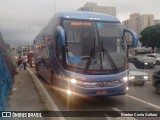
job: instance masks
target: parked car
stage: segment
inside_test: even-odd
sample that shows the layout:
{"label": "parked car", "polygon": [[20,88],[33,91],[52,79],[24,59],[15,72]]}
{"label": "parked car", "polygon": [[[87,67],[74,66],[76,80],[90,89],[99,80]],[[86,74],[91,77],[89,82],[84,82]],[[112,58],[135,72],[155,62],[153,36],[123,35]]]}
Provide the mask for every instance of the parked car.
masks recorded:
{"label": "parked car", "polygon": [[160,71],[157,71],[153,73],[152,78],[152,84],[156,89],[156,91],[159,95],[160,93]]}
{"label": "parked car", "polygon": [[152,53],[150,54],[146,54],[145,57],[150,58],[152,58],[156,60],[156,64],[159,65],[160,65],[160,54],[156,53]]}
{"label": "parked car", "polygon": [[128,61],[131,62],[133,61],[134,56],[130,54],[128,54]]}
{"label": "parked car", "polygon": [[149,80],[149,74],[145,72],[141,71],[143,70],[138,70],[134,65],[133,63],[129,63],[129,84],[133,83],[134,84],[139,84],[144,85],[147,80]]}
{"label": "parked car", "polygon": [[132,63],[137,67],[135,68],[141,69],[150,68],[154,68],[156,60],[155,62],[155,59],[143,57],[144,56],[135,56],[132,60],[128,61]]}

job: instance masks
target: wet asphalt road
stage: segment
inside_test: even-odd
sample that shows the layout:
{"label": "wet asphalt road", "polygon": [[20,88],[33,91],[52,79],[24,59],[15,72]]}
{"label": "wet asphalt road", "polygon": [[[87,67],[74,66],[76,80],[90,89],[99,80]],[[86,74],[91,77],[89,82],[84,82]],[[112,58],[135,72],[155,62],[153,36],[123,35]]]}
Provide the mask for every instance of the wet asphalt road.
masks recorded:
{"label": "wet asphalt road", "polygon": [[[67,97],[63,94],[51,88],[51,86],[46,83],[43,79],[40,79],[40,80],[43,84],[52,98],[55,103],[60,111],[116,111],[114,112],[123,111],[160,111],[160,95],[159,95],[155,92],[155,88],[151,86],[151,81],[147,81],[144,86],[138,85],[133,85],[131,86],[129,91],[126,95],[118,96],[107,97],[99,98],[87,98],[89,97],[81,98],[82,97],[75,98],[71,103],[72,98]],[[155,120],[159,120],[160,118],[156,117],[128,117],[110,117],[110,115],[104,115],[107,117],[64,117],[64,120],[77,120],[81,119],[88,120],[107,120],[105,119],[112,120],[141,120],[145,119],[149,120],[151,119]],[[154,69],[148,69],[142,70],[150,74],[150,77],[154,71],[160,69],[160,66],[158,66],[156,65]]]}

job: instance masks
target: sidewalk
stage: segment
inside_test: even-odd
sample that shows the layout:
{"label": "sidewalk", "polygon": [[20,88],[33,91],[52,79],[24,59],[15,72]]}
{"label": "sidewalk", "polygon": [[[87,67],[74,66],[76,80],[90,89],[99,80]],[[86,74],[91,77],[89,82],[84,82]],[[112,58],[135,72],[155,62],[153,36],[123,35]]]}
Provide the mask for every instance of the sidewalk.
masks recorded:
{"label": "sidewalk", "polygon": [[[21,70],[17,70],[17,74],[14,77],[14,81],[12,87],[12,89],[8,98],[7,107],[7,111],[44,111],[46,110],[46,106],[44,104],[43,100],[40,96],[39,92],[36,88],[34,83],[27,70],[23,70],[23,69]],[[26,118],[13,118],[16,120],[22,120],[28,119]],[[37,118],[39,120],[45,120],[48,118]],[[35,119],[35,118],[27,118],[29,119]]]}

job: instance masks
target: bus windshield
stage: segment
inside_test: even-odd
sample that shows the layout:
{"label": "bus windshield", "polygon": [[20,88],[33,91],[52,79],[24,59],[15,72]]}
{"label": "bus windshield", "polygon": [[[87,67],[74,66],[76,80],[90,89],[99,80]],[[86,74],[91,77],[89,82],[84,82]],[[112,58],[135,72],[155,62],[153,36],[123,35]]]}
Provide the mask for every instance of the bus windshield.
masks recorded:
{"label": "bus windshield", "polygon": [[123,32],[122,25],[119,23],[96,22],[90,21],[82,21],[68,20],[64,20],[63,24],[66,36],[66,62],[69,67],[72,67],[86,71],[96,71],[111,70],[118,71],[123,68],[125,68],[126,58],[126,43],[124,39],[123,38]]}

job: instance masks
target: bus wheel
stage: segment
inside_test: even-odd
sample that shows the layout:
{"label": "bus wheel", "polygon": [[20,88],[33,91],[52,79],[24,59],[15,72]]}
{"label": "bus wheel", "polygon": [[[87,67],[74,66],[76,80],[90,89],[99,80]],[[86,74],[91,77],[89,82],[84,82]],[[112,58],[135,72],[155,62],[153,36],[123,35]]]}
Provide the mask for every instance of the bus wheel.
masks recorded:
{"label": "bus wheel", "polygon": [[41,76],[38,70],[37,71],[36,73],[38,78],[41,78]]}
{"label": "bus wheel", "polygon": [[35,64],[35,68],[37,77],[40,78],[39,69],[38,71],[38,66],[39,65]]}

